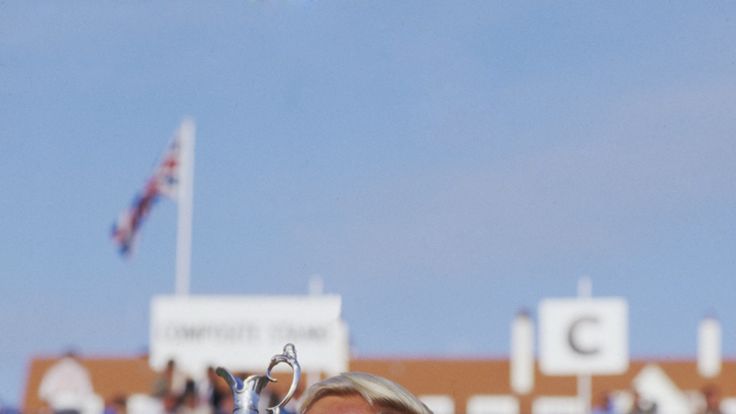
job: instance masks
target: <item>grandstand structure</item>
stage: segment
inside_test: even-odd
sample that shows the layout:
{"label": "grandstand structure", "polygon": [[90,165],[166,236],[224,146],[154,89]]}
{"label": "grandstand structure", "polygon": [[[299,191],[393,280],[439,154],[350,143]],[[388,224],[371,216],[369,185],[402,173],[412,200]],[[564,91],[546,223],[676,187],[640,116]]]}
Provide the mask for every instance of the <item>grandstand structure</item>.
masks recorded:
{"label": "grandstand structure", "polygon": [[[610,413],[628,413],[637,398],[657,404],[659,414],[693,414],[701,412],[705,404],[704,390],[717,391],[721,414],[736,414],[736,359],[722,358],[720,324],[713,318],[703,319],[698,331],[698,355],[693,358],[630,358],[628,354],[627,304],[620,298],[581,298],[541,301],[538,330],[527,312],[520,312],[511,323],[511,342],[509,358],[422,358],[410,357],[374,358],[356,357],[350,354],[347,325],[341,318],[341,297],[318,294],[304,296],[186,296],[160,297],[152,299],[150,354],[121,357],[78,357],[79,361],[88,372],[96,396],[102,403],[131,397],[148,398],[166,362],[174,359],[182,373],[194,380],[215,362],[242,376],[263,371],[270,357],[287,341],[296,344],[303,375],[297,396],[310,384],[342,371],[368,372],[393,380],[417,395],[437,414],[588,414],[607,401]],[[61,357],[34,357],[29,366],[22,409],[26,414],[47,413],[38,391],[44,375]],[[272,393],[284,395],[290,382],[289,373],[275,373],[281,381],[267,386]],[[217,387],[227,391],[226,382],[218,379]],[[126,414],[145,414],[130,406]],[[623,349],[614,346],[618,341]]]}
{"label": "grandstand structure", "polygon": [[[509,359],[401,358],[356,358],[350,360],[349,369],[377,374],[398,382],[434,406],[435,414],[528,413],[541,413],[550,412],[567,413],[580,412],[582,406],[577,400],[577,377],[546,376],[536,367],[533,389],[527,394],[517,394],[510,387],[510,363]],[[635,389],[673,386],[694,408],[702,404],[701,390],[708,385],[721,389],[723,413],[736,413],[736,360],[724,360],[719,375],[705,379],[698,373],[696,360],[643,359],[632,360],[627,371],[619,375],[593,376],[592,383],[594,407],[602,394],[607,393],[625,405]],[[149,365],[146,355],[126,357],[95,357],[81,358],[83,365],[89,370],[96,393],[106,401],[116,397],[150,393],[157,374]],[[38,386],[44,373],[58,358],[52,357],[36,357],[30,363],[23,402],[23,413],[40,413],[44,405],[37,395]],[[289,380],[283,380],[273,385],[277,392],[284,392]],[[314,381],[313,377],[303,381]],[[652,384],[658,381],[663,384]]]}

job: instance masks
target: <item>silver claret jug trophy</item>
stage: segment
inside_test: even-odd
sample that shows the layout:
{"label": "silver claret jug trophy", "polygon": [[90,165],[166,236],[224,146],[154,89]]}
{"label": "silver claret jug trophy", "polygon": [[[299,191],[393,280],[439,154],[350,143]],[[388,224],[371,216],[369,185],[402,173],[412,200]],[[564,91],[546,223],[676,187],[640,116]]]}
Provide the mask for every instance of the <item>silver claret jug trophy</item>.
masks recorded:
{"label": "silver claret jug trophy", "polygon": [[267,411],[276,414],[281,413],[281,408],[285,406],[292,397],[297,389],[301,375],[301,369],[297,360],[296,351],[294,345],[290,343],[284,346],[282,353],[272,357],[264,375],[251,375],[243,380],[233,375],[226,369],[222,367],[217,367],[216,372],[220,377],[224,378],[230,387],[233,395],[233,414],[259,414],[258,408],[261,393],[268,383],[277,381],[271,375],[272,369],[277,365],[283,363],[291,367],[292,373],[292,379],[289,390],[283,399],[279,403],[272,407],[268,407]]}

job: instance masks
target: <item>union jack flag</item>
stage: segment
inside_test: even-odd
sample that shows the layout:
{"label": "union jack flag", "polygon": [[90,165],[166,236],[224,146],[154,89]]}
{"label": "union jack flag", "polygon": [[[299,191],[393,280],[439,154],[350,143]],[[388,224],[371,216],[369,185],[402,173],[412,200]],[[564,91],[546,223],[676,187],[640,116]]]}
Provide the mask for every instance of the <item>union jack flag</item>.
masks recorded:
{"label": "union jack flag", "polygon": [[179,135],[177,132],[153,174],[147,181],[143,191],[136,195],[130,207],[122,213],[113,225],[112,232],[112,238],[118,246],[120,254],[127,256],[131,254],[136,234],[151,209],[161,196],[175,199],[177,191],[177,186],[179,179],[180,151]]}

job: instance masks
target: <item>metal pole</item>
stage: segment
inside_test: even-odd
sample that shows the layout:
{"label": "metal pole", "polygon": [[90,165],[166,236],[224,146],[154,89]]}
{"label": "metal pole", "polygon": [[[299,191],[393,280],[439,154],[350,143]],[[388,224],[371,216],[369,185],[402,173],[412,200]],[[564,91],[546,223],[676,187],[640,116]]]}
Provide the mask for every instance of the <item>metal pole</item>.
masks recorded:
{"label": "metal pole", "polygon": [[[590,374],[579,374],[577,379],[578,397],[583,403],[584,407],[584,414],[591,414],[592,410],[591,404],[592,394],[592,378]],[[585,276],[579,279],[577,289],[579,298],[592,298],[592,283],[589,277]]]}
{"label": "metal pole", "polygon": [[194,159],[195,125],[191,119],[185,119],[182,123],[178,132],[179,136],[179,179],[177,189],[177,208],[178,212],[177,235],[176,268],[176,295],[189,295],[190,283],[192,226],[193,178]]}

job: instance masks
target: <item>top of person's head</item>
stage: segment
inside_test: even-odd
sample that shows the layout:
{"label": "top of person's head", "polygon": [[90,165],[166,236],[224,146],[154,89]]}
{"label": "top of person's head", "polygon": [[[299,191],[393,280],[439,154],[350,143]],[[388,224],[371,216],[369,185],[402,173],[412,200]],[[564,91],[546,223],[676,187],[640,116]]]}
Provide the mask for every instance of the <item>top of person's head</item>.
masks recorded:
{"label": "top of person's head", "polygon": [[361,372],[351,372],[338,375],[317,383],[308,388],[301,401],[300,414],[304,414],[320,399],[330,396],[359,396],[380,413],[384,410],[406,414],[433,414],[430,410],[416,397],[400,385],[381,377]]}

